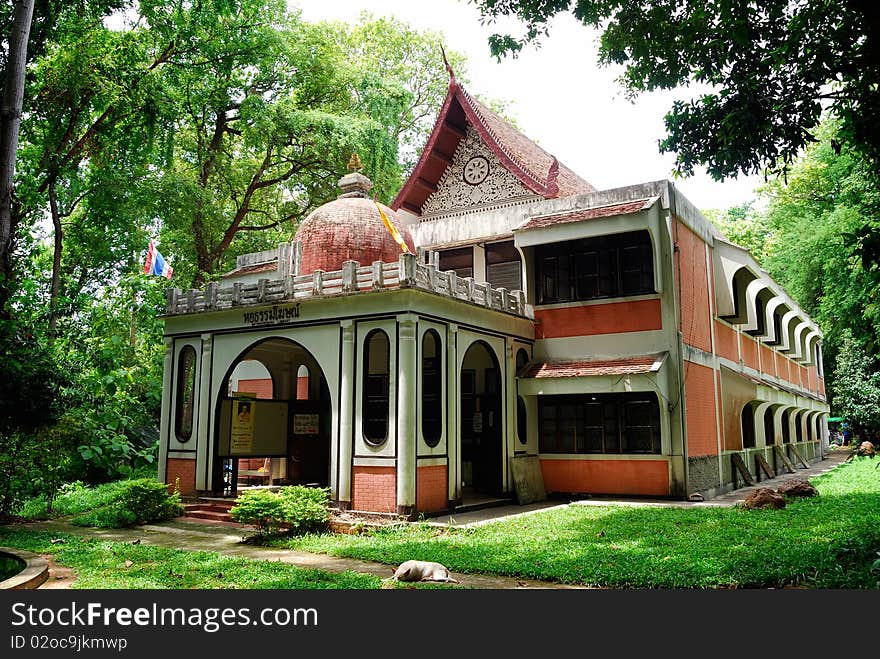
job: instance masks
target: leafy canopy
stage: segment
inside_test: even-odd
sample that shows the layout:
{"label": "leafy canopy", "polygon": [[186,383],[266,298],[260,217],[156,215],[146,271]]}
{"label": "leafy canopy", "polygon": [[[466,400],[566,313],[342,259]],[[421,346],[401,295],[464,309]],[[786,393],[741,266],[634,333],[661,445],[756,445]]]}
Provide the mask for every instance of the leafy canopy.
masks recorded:
{"label": "leafy canopy", "polygon": [[631,94],[698,83],[710,90],[687,102],[676,101],[665,118],[667,136],[659,143],[662,151],[676,153],[676,169],[683,175],[691,175],[696,164],[703,164],[715,179],[760,172],[790,163],[808,142],[826,107],[841,119],[840,138],[857,145],[877,169],[880,158],[880,126],[876,120],[880,109],[880,4],[872,1],[782,0],[473,0],[487,21],[512,14],[526,24],[523,36],[495,34],[489,40],[494,55],[515,54],[527,43],[536,42],[548,34],[548,23],[555,15],[570,11],[582,24],[601,30],[600,63],[623,65],[622,84]]}

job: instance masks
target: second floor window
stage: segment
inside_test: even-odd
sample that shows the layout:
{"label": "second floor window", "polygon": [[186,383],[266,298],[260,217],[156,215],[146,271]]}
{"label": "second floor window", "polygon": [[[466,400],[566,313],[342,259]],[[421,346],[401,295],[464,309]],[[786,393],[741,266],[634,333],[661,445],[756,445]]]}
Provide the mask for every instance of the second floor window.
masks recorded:
{"label": "second floor window", "polygon": [[389,410],[390,412],[389,397],[390,347],[388,335],[383,330],[374,330],[367,335],[364,344],[364,377],[362,385],[362,429],[364,437],[369,443],[376,445],[383,443],[388,438]]}
{"label": "second floor window", "polygon": [[535,261],[537,268],[537,278],[536,287],[539,304],[586,300],[646,294],[655,292],[653,271],[654,267],[652,242],[648,231],[644,230],[537,246],[535,252]]}

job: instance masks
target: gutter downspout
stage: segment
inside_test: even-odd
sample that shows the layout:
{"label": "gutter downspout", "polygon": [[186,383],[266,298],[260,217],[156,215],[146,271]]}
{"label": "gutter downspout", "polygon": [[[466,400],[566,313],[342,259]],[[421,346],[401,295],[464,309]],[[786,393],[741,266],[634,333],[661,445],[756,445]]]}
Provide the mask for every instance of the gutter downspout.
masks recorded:
{"label": "gutter downspout", "polygon": [[673,290],[674,296],[675,314],[677,319],[676,334],[676,364],[678,375],[678,398],[683,468],[684,497],[687,501],[689,490],[688,446],[685,419],[686,408],[684,394],[684,377],[681,294],[682,286],[678,224],[675,208],[675,189],[673,184],[667,181],[668,206],[667,211],[673,238],[672,253],[675,265],[676,285]]}

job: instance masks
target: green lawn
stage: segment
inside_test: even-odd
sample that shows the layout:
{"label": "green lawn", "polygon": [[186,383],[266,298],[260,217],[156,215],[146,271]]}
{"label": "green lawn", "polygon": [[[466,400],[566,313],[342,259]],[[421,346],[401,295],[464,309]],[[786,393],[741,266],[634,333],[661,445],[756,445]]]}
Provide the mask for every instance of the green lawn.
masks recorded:
{"label": "green lawn", "polygon": [[355,536],[326,534],[289,538],[282,543],[296,549],[378,561],[394,565],[408,559],[437,560],[456,572],[490,573],[605,587],[701,587],[781,587],[795,585],[818,588],[877,588],[880,574],[870,570],[880,551],[880,469],[876,470],[877,460],[858,460],[812,480],[821,493],[818,498],[791,501],[785,510],[748,511],[731,508],[658,509],[615,506],[573,506],[502,521],[473,529],[459,530],[420,525],[375,531],[368,535]]}
{"label": "green lawn", "polygon": [[[86,589],[217,589],[373,589],[382,587],[383,581],[375,576],[353,572],[334,573],[298,567],[274,561],[263,561],[229,557],[212,552],[193,552],[141,545],[90,540],[70,535],[62,535],[0,527],[0,545],[41,553],[52,553],[59,563],[76,571],[78,577],[72,587]],[[65,543],[51,544],[50,539],[62,537]],[[127,568],[126,561],[132,561]]]}

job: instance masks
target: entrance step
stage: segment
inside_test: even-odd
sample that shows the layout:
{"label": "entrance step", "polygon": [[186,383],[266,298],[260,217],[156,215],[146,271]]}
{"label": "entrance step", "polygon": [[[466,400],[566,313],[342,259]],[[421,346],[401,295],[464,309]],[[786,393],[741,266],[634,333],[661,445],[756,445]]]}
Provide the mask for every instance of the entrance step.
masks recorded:
{"label": "entrance step", "polygon": [[203,498],[198,502],[185,505],[184,510],[183,518],[227,522],[233,521],[229,513],[230,508],[234,505],[234,501],[226,499]]}
{"label": "entrance step", "polygon": [[491,497],[473,498],[464,499],[461,504],[454,507],[454,512],[461,513],[475,511],[495,507],[510,505],[514,503],[513,498]]}

